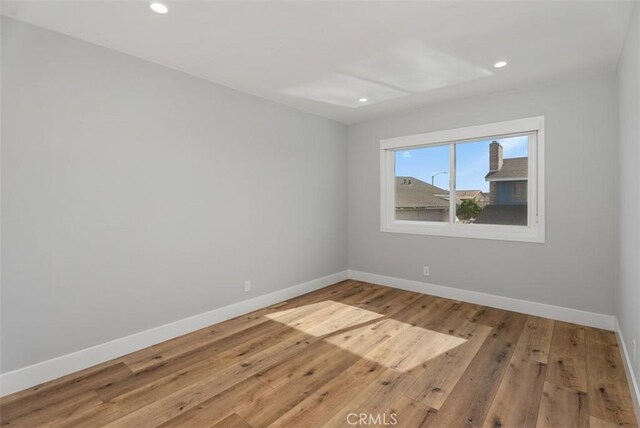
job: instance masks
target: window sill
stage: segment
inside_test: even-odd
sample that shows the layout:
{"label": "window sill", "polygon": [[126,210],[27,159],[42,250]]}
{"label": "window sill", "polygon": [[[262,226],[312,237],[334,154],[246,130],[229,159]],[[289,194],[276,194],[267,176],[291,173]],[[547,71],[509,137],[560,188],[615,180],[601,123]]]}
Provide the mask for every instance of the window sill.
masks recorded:
{"label": "window sill", "polygon": [[495,240],[537,243],[545,243],[545,236],[539,228],[519,226],[489,225],[454,224],[445,223],[409,221],[395,221],[381,227],[381,232],[440,236],[462,238]]}

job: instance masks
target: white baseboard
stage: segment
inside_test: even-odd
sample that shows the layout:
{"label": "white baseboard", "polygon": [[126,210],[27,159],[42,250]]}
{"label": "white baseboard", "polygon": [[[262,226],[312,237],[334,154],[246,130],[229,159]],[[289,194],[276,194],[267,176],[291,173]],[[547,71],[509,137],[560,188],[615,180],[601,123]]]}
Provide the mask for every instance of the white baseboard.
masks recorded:
{"label": "white baseboard", "polygon": [[121,338],[6,373],[0,374],[0,397],[25,389],[110,360],[191,332],[241,315],[339,282],[348,279],[348,271],[343,271],[230,305]]}
{"label": "white baseboard", "polygon": [[[330,285],[349,278],[437,296],[569,322],[620,332],[614,316],[583,311],[467,290],[352,270],[340,272],[230,305],[108,342],[9,372],[0,375],[0,396],[4,396],[110,360],[217,323]],[[625,356],[628,360],[624,346],[624,341],[620,338]],[[633,384],[637,395],[638,387],[633,378]]]}
{"label": "white baseboard", "polygon": [[457,288],[398,278],[353,270],[349,270],[349,278],[360,281],[389,286],[406,290],[492,307],[568,322],[609,330],[614,330],[614,316],[584,311],[541,303],[506,297]]}
{"label": "white baseboard", "polygon": [[621,346],[623,362],[628,383],[630,388],[635,411],[636,419],[640,422],[640,389],[634,373],[633,366],[631,359],[627,351],[625,342],[617,317],[614,320],[615,330],[618,342]]}

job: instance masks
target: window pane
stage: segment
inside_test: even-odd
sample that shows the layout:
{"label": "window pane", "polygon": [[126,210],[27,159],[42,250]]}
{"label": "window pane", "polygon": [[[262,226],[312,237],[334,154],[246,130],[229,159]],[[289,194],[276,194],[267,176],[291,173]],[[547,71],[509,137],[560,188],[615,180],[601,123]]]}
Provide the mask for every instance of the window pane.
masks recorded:
{"label": "window pane", "polygon": [[525,135],[500,139],[493,141],[481,141],[456,144],[456,221],[460,223],[474,224],[520,225],[526,227],[528,219],[527,211],[528,153],[529,137]]}
{"label": "window pane", "polygon": [[399,151],[395,151],[395,220],[429,221],[440,222],[449,222],[449,204],[450,194],[449,189],[450,149],[447,145]]}

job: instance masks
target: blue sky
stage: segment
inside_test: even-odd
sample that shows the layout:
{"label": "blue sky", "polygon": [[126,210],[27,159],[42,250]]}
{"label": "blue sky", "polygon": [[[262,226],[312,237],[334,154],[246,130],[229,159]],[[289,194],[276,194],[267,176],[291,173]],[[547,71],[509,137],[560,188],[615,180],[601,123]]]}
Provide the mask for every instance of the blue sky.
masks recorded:
{"label": "blue sky", "polygon": [[[448,173],[434,176],[434,185],[445,189],[449,189],[449,146],[436,146],[396,152],[396,176],[411,176],[431,184],[432,175],[444,171]],[[492,140],[456,144],[456,151],[457,174],[456,181],[458,190],[479,189],[488,192],[489,188],[488,183],[484,179],[489,167],[489,145]],[[528,136],[520,136],[501,139],[496,140],[503,146],[503,154],[504,158],[522,157],[527,156]]]}

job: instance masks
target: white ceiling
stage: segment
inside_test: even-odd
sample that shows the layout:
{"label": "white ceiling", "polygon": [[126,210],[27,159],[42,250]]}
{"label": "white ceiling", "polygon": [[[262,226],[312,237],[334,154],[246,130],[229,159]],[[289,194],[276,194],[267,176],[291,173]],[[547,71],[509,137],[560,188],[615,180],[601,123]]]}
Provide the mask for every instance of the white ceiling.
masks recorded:
{"label": "white ceiling", "polygon": [[[540,81],[605,72],[614,70],[622,47],[633,2],[605,1],[528,1],[322,2],[166,1],[171,11],[165,15],[153,14],[147,1],[22,1],[2,2],[2,13],[14,18],[171,67],[230,87],[345,123],[352,123],[417,106],[528,85]],[[510,63],[506,68],[494,69],[493,63],[504,59]],[[370,100],[366,103],[357,102],[362,96]]]}

